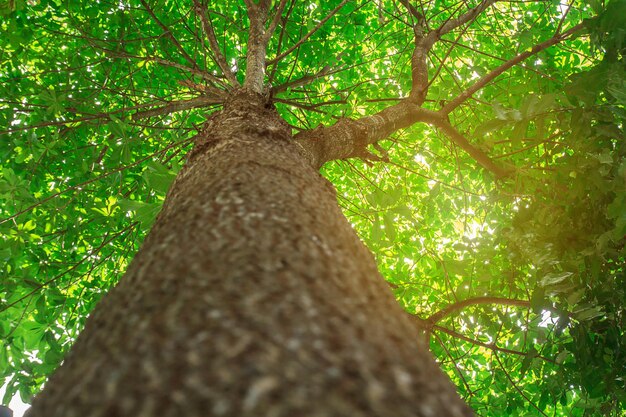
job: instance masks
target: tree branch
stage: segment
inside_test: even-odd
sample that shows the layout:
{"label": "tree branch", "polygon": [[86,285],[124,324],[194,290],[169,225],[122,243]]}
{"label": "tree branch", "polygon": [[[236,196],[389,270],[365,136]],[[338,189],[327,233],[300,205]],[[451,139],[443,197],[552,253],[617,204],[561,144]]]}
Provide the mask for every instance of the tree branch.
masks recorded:
{"label": "tree branch", "polygon": [[265,39],[265,31],[264,27],[267,19],[267,3],[262,1],[258,4],[254,4],[251,0],[247,0],[248,10],[248,14],[250,22],[248,37],[246,63],[246,72],[244,84],[244,89],[258,94],[262,94],[265,75],[265,65],[267,43]]}
{"label": "tree branch", "polygon": [[39,200],[31,205],[5,218],[0,219],[0,224],[2,224],[12,220],[40,206],[45,203],[69,192],[83,189],[88,185],[130,168],[136,167],[158,155],[164,154],[169,150],[176,147],[185,145],[190,142],[195,138],[191,138],[170,144],[155,152],[130,164],[123,166],[119,166],[94,178],[88,180],[52,194]]}
{"label": "tree branch", "polygon": [[[449,335],[455,338],[463,340],[471,344],[478,346],[484,347],[493,351],[501,352],[511,354],[522,356],[527,356],[526,352],[519,351],[501,347],[497,346],[496,343],[488,343],[473,339],[462,334],[447,328],[435,324],[432,328],[433,330],[440,331]],[[556,363],[555,361],[551,359],[544,356],[538,355],[537,357],[547,362]]]}
{"label": "tree branch", "polygon": [[[447,115],[466,100],[473,94],[500,74],[528,57],[561,41],[582,28],[584,24],[579,24],[563,33],[559,34],[506,62],[478,81],[436,112],[419,107],[424,100],[428,83],[426,63],[426,55],[434,43],[444,34],[472,20],[497,0],[484,0],[482,3],[456,19],[450,20],[437,29],[430,32],[423,38],[419,30],[415,30],[416,44],[412,59],[412,68],[413,84],[410,97],[371,116],[367,116],[356,120],[344,119],[329,127],[320,126],[314,129],[302,132],[295,136],[295,140],[313,166],[319,168],[327,161],[367,155],[366,147],[388,136],[397,130],[408,127],[417,122],[425,122],[436,127],[471,156],[482,166],[499,177],[505,177],[511,174],[512,170],[506,169],[494,163],[487,154],[475,147],[448,122]],[[293,50],[311,35],[307,34],[293,47],[270,62],[278,61],[289,52]],[[422,17],[406,0],[400,0],[418,20]]]}
{"label": "tree branch", "polygon": [[483,12],[487,8],[500,0],[483,0],[479,5],[471,9],[462,15],[455,19],[449,20],[443,24],[438,28],[432,32],[436,39],[436,40],[440,39],[443,35],[448,33],[456,28],[473,20],[477,18],[479,14]]}
{"label": "tree branch", "polygon": [[327,65],[321,69],[317,74],[307,75],[295,80],[287,82],[278,86],[272,88],[273,92],[276,94],[287,90],[291,88],[295,88],[303,86],[308,84],[326,75],[330,71],[331,67]]}
{"label": "tree branch", "polygon": [[480,4],[459,17],[448,21],[435,30],[427,32],[427,28],[425,18],[408,0],[399,0],[407,9],[411,15],[415,17],[417,21],[413,26],[414,37],[415,46],[411,58],[411,66],[412,84],[409,96],[409,100],[419,106],[421,106],[425,100],[429,84],[427,58],[430,51],[435,43],[445,34],[460,26],[473,20],[488,7],[499,0],[485,0]]}
{"label": "tree branch", "polygon": [[[187,66],[158,57],[148,57],[129,54],[125,52],[115,51],[109,49],[101,48],[106,54],[113,57],[135,59],[151,62],[155,62],[162,65],[182,70],[188,72],[214,84],[223,84],[223,82],[208,72],[195,68],[191,68]],[[213,94],[220,97],[225,97],[225,91],[213,86],[206,86]]]}
{"label": "tree branch", "polygon": [[132,119],[136,120],[160,115],[164,115],[185,110],[219,104],[223,102],[222,100],[203,95],[198,97],[187,100],[184,100],[171,102],[163,106],[139,112],[132,115]]}
{"label": "tree branch", "polygon": [[413,24],[414,40],[414,48],[411,58],[411,69],[412,83],[409,95],[409,100],[419,106],[423,104],[427,93],[428,85],[428,75],[427,56],[434,42],[434,37],[425,36],[427,30],[425,18],[408,0],[399,0],[407,9],[412,16],[416,18],[416,23]]}
{"label": "tree branch", "polygon": [[492,161],[490,157],[481,150],[475,147],[457,130],[444,118],[438,118],[433,120],[432,125],[436,127],[473,158],[479,165],[495,174],[499,178],[503,178],[509,176],[512,171],[499,166]]}
{"label": "tree branch", "polygon": [[486,304],[513,305],[513,306],[530,307],[530,302],[526,300],[512,299],[500,297],[494,297],[484,296],[482,297],[475,297],[456,302],[431,315],[425,320],[433,325],[438,322],[456,312],[463,309],[468,306]]}
{"label": "tree branch", "polygon": [[584,27],[584,23],[581,23],[564,32],[554,35],[553,37],[533,47],[528,51],[522,53],[504,63],[483,77],[441,108],[440,112],[447,114],[459,106],[475,93],[498,76],[510,68],[531,56],[532,56],[547,48],[560,42],[580,30]]}
{"label": "tree branch", "polygon": [[329,127],[323,126],[297,134],[295,138],[297,143],[301,146],[313,166],[318,168],[328,161],[362,156],[367,154],[366,147],[380,140],[384,139],[396,131],[410,126],[418,122],[424,122],[436,127],[445,133],[453,142],[459,146],[475,159],[479,164],[499,177],[506,177],[510,172],[495,164],[485,153],[471,145],[468,140],[450,125],[443,114],[422,108],[417,106],[409,100],[404,100],[399,103],[389,107],[371,116],[367,116],[356,120],[344,119]]}
{"label": "tree branch", "polygon": [[182,55],[192,66],[192,67],[197,68],[197,62],[189,56],[180,43],[174,36],[169,28],[164,24],[158,18],[155,14],[152,9],[146,1],[147,0],[140,0],[141,3],[151,17],[163,30],[165,35],[172,41],[174,45],[179,51]]}
{"label": "tree branch", "polygon": [[135,221],[116,233],[111,234],[111,236],[107,235],[100,245],[92,249],[81,259],[67,269],[51,278],[43,282],[38,284],[30,291],[13,301],[3,305],[0,309],[0,313],[5,311],[18,304],[59,279],[65,275],[73,271],[86,261],[92,262],[93,256],[99,252],[117,238],[131,230],[139,224],[139,222]]}
{"label": "tree branch", "polygon": [[231,84],[236,87],[240,85],[234,73],[230,69],[225,57],[220,48],[215,34],[213,26],[207,15],[208,9],[205,11],[199,1],[200,0],[193,0],[194,4],[194,11],[201,21],[205,33],[209,41],[210,47],[214,55],[216,62],[224,75]]}
{"label": "tree branch", "polygon": [[274,14],[274,16],[265,34],[265,38],[264,40],[266,44],[267,44],[273,35],[280,20],[284,9],[288,0],[281,0]]}
{"label": "tree branch", "polygon": [[548,417],[548,415],[531,400],[517,385],[513,380],[510,375],[508,371],[501,361],[498,355],[494,351],[494,355],[498,363],[505,375],[509,381],[513,386],[518,393],[540,413],[543,417]]}
{"label": "tree branch", "polygon": [[432,120],[441,117],[435,112],[421,108],[404,100],[399,103],[389,107],[371,116],[367,116],[356,120],[348,119],[342,119],[333,125],[328,127],[320,126],[314,129],[302,132],[295,136],[296,143],[302,147],[305,155],[314,167],[320,168],[325,162],[337,159],[342,159],[359,156],[363,154],[367,146],[387,137],[397,130],[408,127],[417,122],[422,121],[432,122]]}
{"label": "tree branch", "polygon": [[267,61],[267,65],[272,65],[278,62],[291,53],[299,47],[305,42],[327,22],[331,18],[350,0],[344,0],[325,17],[312,29],[306,34],[295,44],[274,58]]}

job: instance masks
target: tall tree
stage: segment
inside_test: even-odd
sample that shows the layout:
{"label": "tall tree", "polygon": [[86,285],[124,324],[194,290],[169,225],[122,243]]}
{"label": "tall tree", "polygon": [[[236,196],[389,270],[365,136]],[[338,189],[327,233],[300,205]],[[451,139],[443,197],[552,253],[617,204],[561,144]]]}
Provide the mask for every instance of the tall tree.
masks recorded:
{"label": "tall tree", "polygon": [[[17,390],[26,400],[69,353],[34,402],[29,416],[170,415],[378,415],[463,416],[472,414],[425,348],[427,342],[467,403],[480,415],[619,415],[626,401],[623,316],[626,173],[624,134],[624,52],[626,1],[579,3],[495,1],[357,1],[299,2],[294,0],[178,1],[61,2],[2,2],[2,120],[1,255],[6,260],[0,298],[1,369],[8,380],[6,402]],[[374,252],[384,279],[354,228]]]}

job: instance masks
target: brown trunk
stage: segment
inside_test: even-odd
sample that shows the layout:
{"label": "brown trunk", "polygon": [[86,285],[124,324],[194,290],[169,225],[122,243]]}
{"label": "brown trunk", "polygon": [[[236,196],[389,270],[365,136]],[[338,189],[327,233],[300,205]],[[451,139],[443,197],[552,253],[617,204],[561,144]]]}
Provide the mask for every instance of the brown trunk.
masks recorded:
{"label": "brown trunk", "polygon": [[159,218],[123,279],[99,304],[65,362],[34,402],[29,417],[132,417],[280,416],[329,417],[388,416],[459,417],[472,415],[423,346],[418,345],[418,335],[408,316],[397,304],[377,270],[373,257],[356,235],[338,207],[333,188],[309,164],[274,111],[264,109],[254,98],[239,96],[213,118],[172,187]]}

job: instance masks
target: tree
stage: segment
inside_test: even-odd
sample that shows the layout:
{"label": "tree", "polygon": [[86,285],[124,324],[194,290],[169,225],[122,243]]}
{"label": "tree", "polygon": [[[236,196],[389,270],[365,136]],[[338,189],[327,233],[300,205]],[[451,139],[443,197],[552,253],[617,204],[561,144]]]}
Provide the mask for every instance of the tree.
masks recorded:
{"label": "tree", "polygon": [[[136,1],[124,2],[4,2],[0,117],[3,127],[1,196],[3,280],[0,297],[1,370],[9,378],[5,403],[18,389],[24,400],[34,393],[74,346],[35,402],[30,415],[190,415],[286,415],[470,415],[419,341],[424,339],[467,403],[480,415],[619,415],[626,401],[623,316],[626,177],[624,134],[624,1],[559,4],[484,0],[480,2],[385,1],[277,2]],[[351,224],[374,253],[384,281],[370,253],[354,233]]]}

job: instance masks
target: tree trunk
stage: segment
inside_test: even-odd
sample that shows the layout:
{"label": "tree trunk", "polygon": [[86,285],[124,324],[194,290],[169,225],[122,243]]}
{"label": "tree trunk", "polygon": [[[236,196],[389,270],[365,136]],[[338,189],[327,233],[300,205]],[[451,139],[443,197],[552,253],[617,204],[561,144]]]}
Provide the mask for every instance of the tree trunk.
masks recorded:
{"label": "tree trunk", "polygon": [[130,417],[281,416],[329,417],[390,416],[457,417],[473,415],[418,340],[418,333],[407,314],[400,308],[378,272],[373,257],[354,232],[338,207],[333,187],[312,168],[283,121],[255,97],[241,95],[231,99],[223,111],[212,117],[173,185],[155,225],[120,283],[100,302],[66,360],[34,402],[28,417]]}

